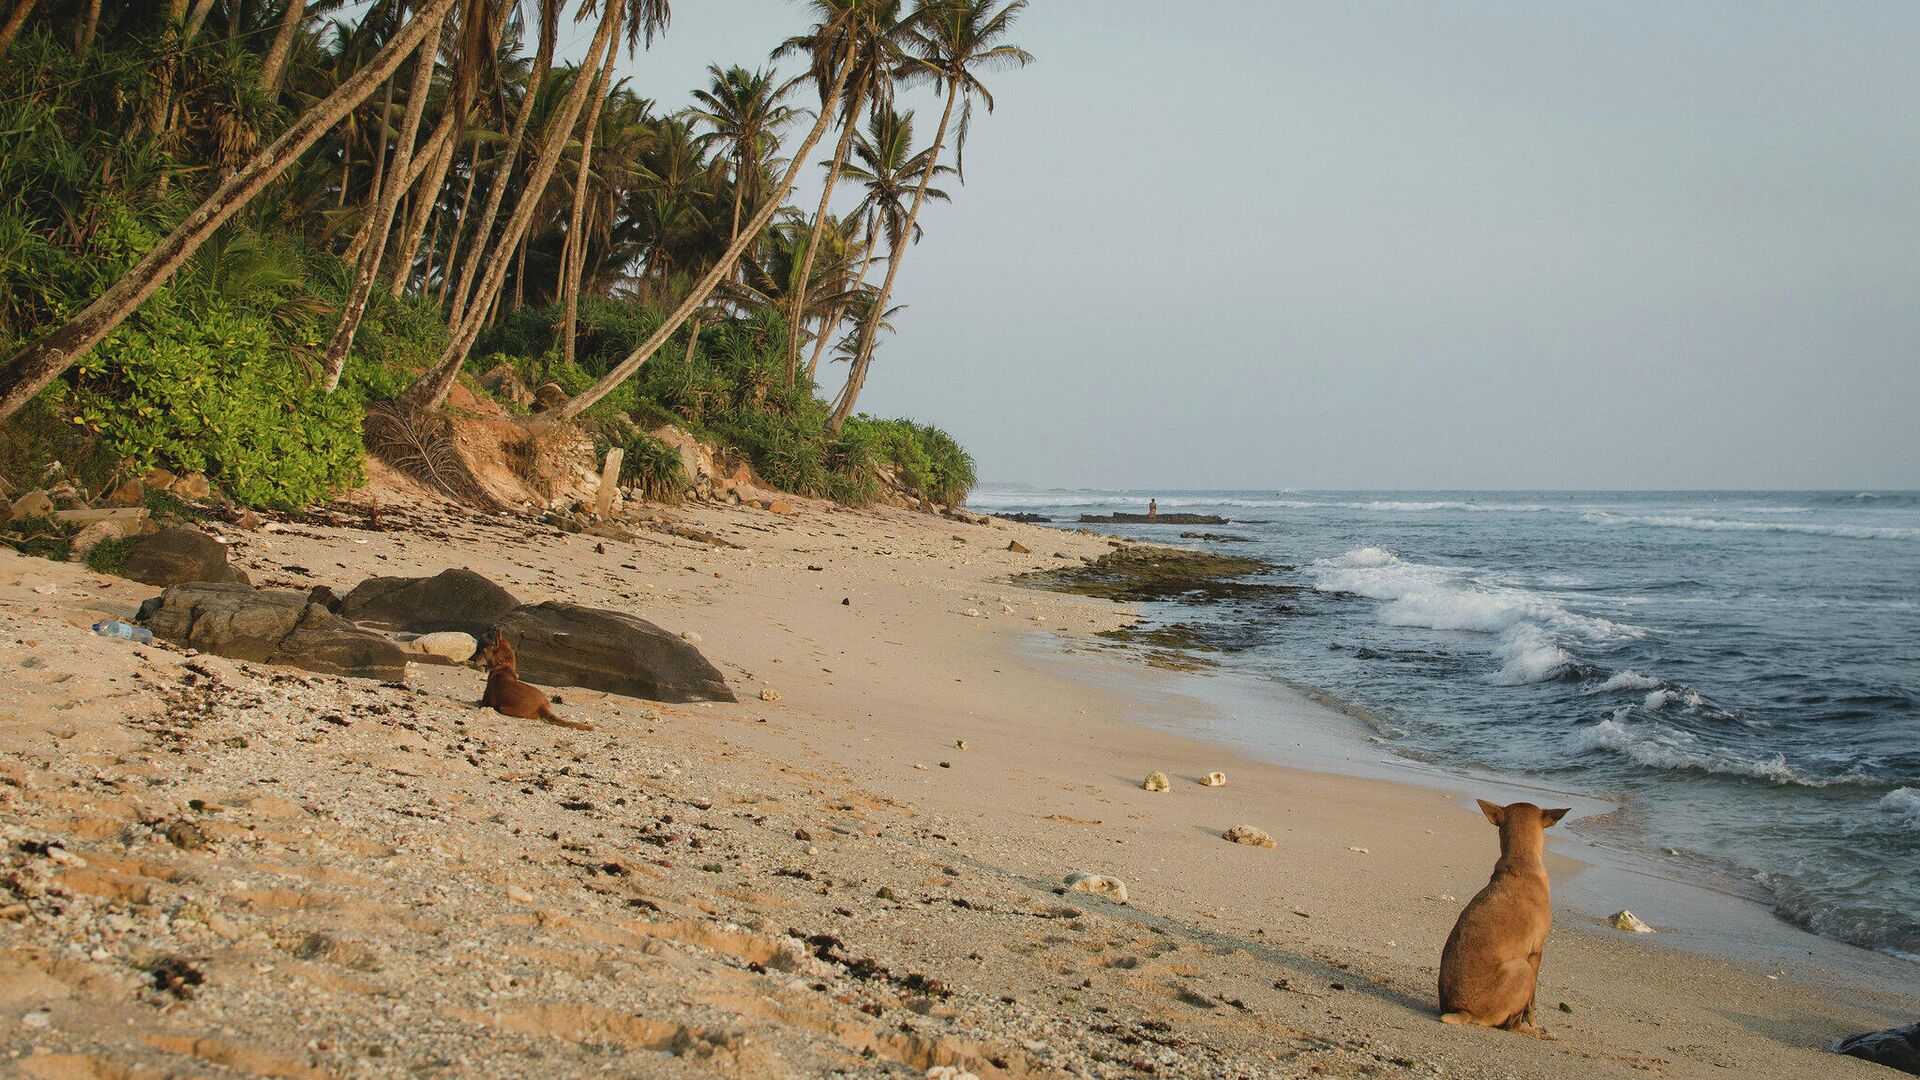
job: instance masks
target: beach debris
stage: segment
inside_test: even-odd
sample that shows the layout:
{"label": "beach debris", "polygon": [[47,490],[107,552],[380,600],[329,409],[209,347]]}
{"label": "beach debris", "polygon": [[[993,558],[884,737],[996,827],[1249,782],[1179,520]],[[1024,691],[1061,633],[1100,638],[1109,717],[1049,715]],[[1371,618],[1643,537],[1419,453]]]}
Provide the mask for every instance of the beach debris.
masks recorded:
{"label": "beach debris", "polygon": [[203,831],[190,821],[178,820],[167,825],[163,830],[163,834],[170,844],[182,850],[195,850],[206,846],[207,839]]}
{"label": "beach debris", "polygon": [[762,688],[759,694],[760,700],[767,702],[777,702],[781,700],[782,695],[775,689],[769,687],[767,688]]}
{"label": "beach debris", "polygon": [[689,630],[681,632],[680,638],[690,644],[697,645],[701,644],[703,640],[700,634],[694,631]]}
{"label": "beach debris", "polygon": [[963,616],[971,618],[979,618],[982,614],[977,609],[971,608],[967,608],[962,612]]}
{"label": "beach debris", "polygon": [[1010,541],[1006,550],[1012,553],[1021,554],[1030,554],[1032,550],[1016,540]]}
{"label": "beach debris", "polygon": [[850,606],[850,598],[844,598],[841,602],[841,606]]}
{"label": "beach debris", "polygon": [[1169,792],[1172,786],[1165,772],[1155,771],[1149,773],[1145,778],[1142,785],[1145,790],[1152,792]]}
{"label": "beach debris", "polygon": [[1124,882],[1111,876],[1081,872],[1076,872],[1066,877],[1065,883],[1069,889],[1107,897],[1119,902],[1126,902],[1129,898],[1127,887]]}
{"label": "beach debris", "polygon": [[1664,849],[1665,854],[1671,857],[1678,856],[1682,853],[1676,848],[1669,847]]}
{"label": "beach debris", "polygon": [[131,640],[144,645],[153,642],[153,636],[150,631],[118,620],[106,620],[92,624],[92,632],[98,636]]}
{"label": "beach debris", "polygon": [[1202,786],[1215,787],[1226,786],[1226,777],[1224,773],[1219,771],[1212,771],[1201,777],[1199,782]]}
{"label": "beach debris", "polygon": [[1277,845],[1270,835],[1259,829],[1243,825],[1235,825],[1222,834],[1223,838],[1233,843],[1264,848],[1273,848]]}
{"label": "beach debris", "polygon": [[924,1080],[981,1080],[976,1074],[954,1065],[937,1065],[929,1067],[924,1076]]}
{"label": "beach debris", "polygon": [[1874,1062],[1890,1068],[1920,1075],[1920,1022],[1902,1027],[1858,1034],[1843,1039],[1833,1047],[1836,1052]]}
{"label": "beach debris", "polygon": [[1636,933],[1655,933],[1655,929],[1634,915],[1630,910],[1623,909],[1606,919],[1608,924],[1621,931]]}
{"label": "beach debris", "polygon": [[1368,848],[1360,846],[1351,846],[1347,849],[1351,852],[1362,854],[1371,854]]}
{"label": "beach debris", "polygon": [[1575,1011],[1573,1009],[1567,1002],[1560,1002],[1558,1005],[1558,1010],[1564,1013],[1571,1014]]}
{"label": "beach debris", "polygon": [[957,749],[964,751],[969,749],[969,745],[965,739],[956,740],[955,745]]}

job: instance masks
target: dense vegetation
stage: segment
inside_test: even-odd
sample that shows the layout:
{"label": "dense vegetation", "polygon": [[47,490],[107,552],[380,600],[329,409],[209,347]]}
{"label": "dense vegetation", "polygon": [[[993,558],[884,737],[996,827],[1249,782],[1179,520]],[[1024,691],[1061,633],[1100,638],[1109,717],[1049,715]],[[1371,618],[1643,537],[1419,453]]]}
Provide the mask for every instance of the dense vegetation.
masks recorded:
{"label": "dense vegetation", "polygon": [[[802,73],[714,65],[683,109],[639,98],[612,76],[614,59],[667,31],[667,0],[374,0],[107,0],[74,5],[0,0],[0,475],[18,488],[56,460],[94,486],[152,465],[207,474],[242,503],[304,504],[354,482],[362,472],[361,416],[376,399],[413,411],[441,410],[455,382],[508,362],[531,385],[554,381],[568,398],[524,423],[587,423],[603,444],[627,446],[628,477],[663,499],[682,490],[668,450],[644,432],[670,421],[745,457],[770,484],[858,504],[881,495],[883,476],[941,503],[959,501],[973,481],[971,459],[938,428],[858,416],[856,401],[890,318],[892,289],[925,201],[949,197],[932,181],[952,173],[976,101],[992,105],[980,73],[1028,57],[1003,41],[1023,0],[812,0],[811,23],[774,50]],[[921,145],[894,89],[917,81],[933,86],[945,104],[931,143]],[[828,184],[815,209],[785,204],[802,170],[823,165]],[[555,39],[593,34],[581,64],[556,63]],[[849,370],[832,400],[818,398],[816,379],[837,359]]]}

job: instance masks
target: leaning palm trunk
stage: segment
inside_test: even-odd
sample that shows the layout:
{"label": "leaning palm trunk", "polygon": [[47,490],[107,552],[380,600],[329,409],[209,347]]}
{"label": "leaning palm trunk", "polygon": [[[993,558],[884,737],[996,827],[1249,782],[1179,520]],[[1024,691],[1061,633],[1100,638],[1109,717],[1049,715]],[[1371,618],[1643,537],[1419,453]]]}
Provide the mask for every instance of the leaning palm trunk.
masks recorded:
{"label": "leaning palm trunk", "polygon": [[442,266],[442,280],[435,303],[444,310],[453,279],[453,273],[466,225],[468,212],[472,205],[475,186],[480,169],[479,146],[477,142],[469,154],[467,182]]}
{"label": "leaning palm trunk", "polygon": [[36,4],[36,0],[18,0],[4,23],[0,23],[0,54],[3,54],[17,35]]}
{"label": "leaning palm trunk", "polygon": [[792,159],[777,189],[768,198],[677,308],[661,324],[650,337],[587,390],[550,410],[530,416],[525,422],[537,426],[571,420],[619,386],[653,355],[693,314],[701,309],[720,282],[730,275],[747,248],[761,234],[790,193],[815,146],[832,120],[834,107],[853,67],[850,63],[843,68],[822,106],[821,114]]}
{"label": "leaning palm trunk", "polygon": [[[537,159],[496,250],[503,253],[522,246],[565,145],[574,128],[594,80],[576,77],[560,111],[546,127]],[[421,410],[437,408],[451,389],[460,368],[485,325],[480,313],[489,305],[504,283],[508,260],[495,257],[474,294],[468,317],[453,326],[453,335],[439,363],[400,396],[405,404]],[[610,5],[579,72],[598,69],[605,52],[613,51],[625,5]],[[524,272],[516,275],[516,282],[524,282]]]}
{"label": "leaning palm trunk", "polygon": [[[488,200],[476,224],[472,239],[473,244],[457,281],[452,286],[452,299],[449,311],[449,326],[458,326],[470,318],[472,308],[486,309],[491,301],[471,303],[474,287],[480,276],[483,257],[493,250],[491,242],[493,226],[501,208],[534,112],[537,91],[551,66],[553,35],[548,28],[543,27],[528,85],[509,132],[507,141],[497,159],[499,163],[489,189]],[[448,262],[448,274],[452,275],[453,263]]]}
{"label": "leaning palm trunk", "polygon": [[453,136],[462,118],[451,112],[442,121],[441,130],[434,133],[421,160],[431,162],[431,166],[422,175],[426,178],[413,189],[415,203],[401,238],[402,242],[394,265],[390,293],[396,299],[403,295],[411,281],[412,269],[429,221],[439,204],[438,196],[453,158],[456,142]]}
{"label": "leaning palm trunk", "polygon": [[83,57],[89,52],[98,28],[101,12],[101,0],[89,0],[87,11],[76,30],[74,49],[77,56]]}
{"label": "leaning palm trunk", "polygon": [[276,95],[284,74],[294,36],[302,22],[306,0],[288,0],[282,18],[262,63],[260,89],[268,95]]}
{"label": "leaning palm trunk", "polygon": [[450,8],[455,0],[424,0],[415,18],[401,29],[368,64],[296,120],[291,127],[217,187],[211,195],[134,267],[97,299],[52,332],[13,354],[0,369],[0,421],[8,418],[137,310],[218,228],[289,168],[313,143],[363,101],[411,55]]}
{"label": "leaning palm trunk", "polygon": [[[371,296],[384,255],[400,197],[409,184],[419,130],[431,84],[443,16],[433,19],[426,43],[416,52],[415,69],[408,97],[407,110],[386,185],[379,193],[368,244],[363,248],[346,305],[329,344],[324,363],[324,387],[329,393],[337,388],[358,327]],[[399,270],[403,275],[408,268],[403,264]]]}
{"label": "leaning palm trunk", "polygon": [[[368,194],[368,210],[343,256],[346,260],[357,264],[370,237],[375,218],[374,209],[384,188],[391,117],[394,102],[395,84],[391,78],[387,84],[379,115],[379,140],[372,161],[372,173]],[[342,198],[343,205],[346,195],[343,181]]]}
{"label": "leaning palm trunk", "polygon": [[928,162],[917,186],[904,228],[893,244],[888,262],[888,268],[869,315],[860,327],[860,343],[838,402],[829,418],[828,430],[836,435],[853,411],[870,365],[878,333],[905,249],[912,241],[917,220],[936,170],[959,90],[959,81],[949,82],[949,92],[940,123],[928,155]]}
{"label": "leaning palm trunk", "polygon": [[561,290],[564,313],[561,335],[564,364],[570,366],[575,362],[578,302],[586,261],[585,213],[591,158],[595,136],[618,53],[617,49],[610,48],[591,91],[593,97],[583,129],[579,162],[574,185],[570,220],[563,257]]}
{"label": "leaning palm trunk", "polygon": [[837,144],[799,269],[798,280],[800,284],[795,293],[789,314],[789,333],[785,359],[785,375],[788,386],[793,383],[798,365],[800,338],[808,292],[807,286],[815,260],[821,227],[826,218],[833,190],[841,173],[857,128],[856,120],[862,98],[863,84],[856,87],[841,137]]}

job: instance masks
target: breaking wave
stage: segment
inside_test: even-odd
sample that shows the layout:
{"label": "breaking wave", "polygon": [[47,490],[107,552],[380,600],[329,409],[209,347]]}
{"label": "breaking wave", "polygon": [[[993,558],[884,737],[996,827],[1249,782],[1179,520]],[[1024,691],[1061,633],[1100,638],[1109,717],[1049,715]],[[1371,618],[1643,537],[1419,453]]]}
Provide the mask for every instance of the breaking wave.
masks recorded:
{"label": "breaking wave", "polygon": [[1909,527],[1803,523],[1795,521],[1747,521],[1719,518],[1704,518],[1685,515],[1632,515],[1603,511],[1591,511],[1583,514],[1583,520],[1596,524],[1615,526],[1642,526],[1684,529],[1698,531],[1732,531],[1790,533],[1852,539],[1920,540],[1920,528]]}
{"label": "breaking wave", "polygon": [[1886,794],[1878,803],[1879,810],[1894,816],[1916,830],[1920,830],[1920,788],[1902,787]]}

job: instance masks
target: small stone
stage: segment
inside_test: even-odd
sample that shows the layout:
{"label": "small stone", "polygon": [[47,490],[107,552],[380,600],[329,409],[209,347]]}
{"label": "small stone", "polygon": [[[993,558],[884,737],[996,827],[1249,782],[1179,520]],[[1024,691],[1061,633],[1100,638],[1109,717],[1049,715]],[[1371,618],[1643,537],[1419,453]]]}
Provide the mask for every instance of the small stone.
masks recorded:
{"label": "small stone", "polygon": [[782,696],[778,691],[771,688],[763,688],[759,694],[761,700],[767,702],[776,702],[780,701]]}
{"label": "small stone", "polygon": [[471,635],[455,631],[443,631],[423,634],[406,643],[409,650],[420,654],[442,658],[456,664],[463,663],[472,657],[478,650],[477,640]]}
{"label": "small stone", "polygon": [[1018,554],[1030,554],[1032,550],[1017,541],[1009,541],[1007,551]]}
{"label": "small stone", "polygon": [[1226,778],[1224,773],[1219,771],[1214,771],[1206,774],[1200,779],[1200,783],[1204,786],[1213,787],[1220,787],[1226,785]]}
{"label": "small stone", "polygon": [[55,512],[56,506],[50,495],[45,490],[34,490],[26,493],[13,501],[10,507],[10,519],[46,517]]}
{"label": "small stone", "polygon": [[140,478],[145,487],[150,490],[161,491],[171,490],[178,481],[178,477],[173,473],[163,468],[155,467],[147,470]]}
{"label": "small stone", "polygon": [[1271,836],[1259,829],[1243,825],[1235,825],[1222,834],[1224,839],[1234,843],[1265,848],[1275,848],[1275,842]]}
{"label": "small stone", "polygon": [[176,847],[188,851],[196,850],[205,846],[208,841],[203,831],[190,821],[180,820],[166,825],[163,836]]}
{"label": "small stone", "polygon": [[1607,918],[1608,924],[1621,931],[1636,933],[1654,933],[1655,929],[1637,917],[1629,910],[1624,909]]}
{"label": "small stone", "polygon": [[245,510],[235,518],[234,523],[238,528],[249,531],[259,531],[262,527],[263,523],[258,514],[251,510]]}
{"label": "small stone", "polygon": [[1170,792],[1171,786],[1168,776],[1163,772],[1156,771],[1148,774],[1145,778],[1142,785],[1145,790],[1152,792]]}
{"label": "small stone", "polygon": [[696,632],[690,630],[683,631],[680,635],[683,640],[691,644],[697,645],[702,643],[702,637]]}
{"label": "small stone", "polygon": [[109,507],[124,508],[137,507],[144,504],[146,489],[144,482],[138,479],[132,479],[123,483],[107,496],[103,504]]}
{"label": "small stone", "polygon": [[51,1014],[44,1010],[36,1010],[25,1014],[20,1018],[23,1026],[37,1030],[43,1030],[49,1028],[51,1023]]}
{"label": "small stone", "polygon": [[1365,847],[1351,846],[1347,849],[1351,852],[1362,854],[1370,854],[1369,849]]}
{"label": "small stone", "polygon": [[50,846],[46,851],[47,858],[62,865],[77,868],[85,867],[87,863],[85,859],[59,846]]}
{"label": "small stone", "polygon": [[962,613],[965,617],[974,618],[978,618],[982,615],[977,609],[971,608],[967,608]]}
{"label": "small stone", "polygon": [[964,751],[970,749],[967,741],[963,739],[958,739],[955,744],[957,749]]}
{"label": "small stone", "polygon": [[517,904],[528,905],[535,903],[535,899],[532,894],[523,888],[516,886],[507,886],[506,895],[509,900]]}
{"label": "small stone", "polygon": [[1119,902],[1127,902],[1129,895],[1125,883],[1114,877],[1082,872],[1077,872],[1067,876],[1065,883],[1069,889],[1107,897]]}

